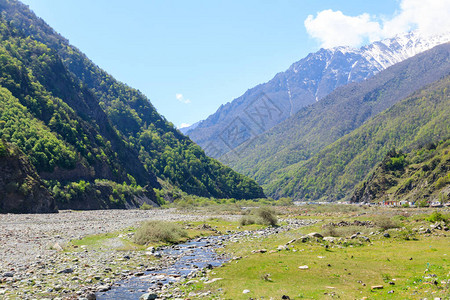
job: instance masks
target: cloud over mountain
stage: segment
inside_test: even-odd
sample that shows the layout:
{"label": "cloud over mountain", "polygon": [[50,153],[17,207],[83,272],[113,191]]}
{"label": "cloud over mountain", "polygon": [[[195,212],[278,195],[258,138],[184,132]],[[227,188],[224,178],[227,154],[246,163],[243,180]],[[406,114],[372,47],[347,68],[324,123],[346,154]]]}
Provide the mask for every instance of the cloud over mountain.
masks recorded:
{"label": "cloud over mountain", "polygon": [[329,48],[339,46],[359,46],[365,43],[392,37],[400,33],[416,30],[424,35],[438,34],[448,31],[450,27],[450,19],[447,14],[450,10],[450,0],[431,0],[427,1],[417,0],[402,0],[400,3],[400,9],[392,17],[387,19],[376,16],[372,16],[366,13],[356,16],[347,16],[340,11],[326,10],[318,12],[316,16],[309,15],[304,23],[307,31],[311,37],[319,41],[322,48]]}

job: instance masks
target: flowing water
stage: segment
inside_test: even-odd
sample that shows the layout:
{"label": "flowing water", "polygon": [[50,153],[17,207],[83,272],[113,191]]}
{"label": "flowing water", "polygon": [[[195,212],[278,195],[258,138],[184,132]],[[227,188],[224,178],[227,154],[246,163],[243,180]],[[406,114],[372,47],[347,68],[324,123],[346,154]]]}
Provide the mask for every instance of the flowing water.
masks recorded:
{"label": "flowing water", "polygon": [[165,285],[184,279],[194,272],[206,267],[216,267],[227,261],[226,257],[218,254],[213,250],[221,245],[227,236],[211,236],[203,238],[192,240],[186,243],[170,247],[164,248],[159,252],[162,257],[167,256],[176,258],[175,262],[158,270],[150,271],[145,272],[144,276],[130,278],[116,283],[109,291],[97,293],[97,299],[137,299],[150,288],[155,290]]}

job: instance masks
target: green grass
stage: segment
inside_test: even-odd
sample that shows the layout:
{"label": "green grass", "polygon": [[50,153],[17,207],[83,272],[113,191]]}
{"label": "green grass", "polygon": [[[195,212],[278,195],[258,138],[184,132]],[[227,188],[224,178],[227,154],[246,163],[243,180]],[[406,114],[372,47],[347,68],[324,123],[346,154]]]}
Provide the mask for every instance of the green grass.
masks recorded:
{"label": "green grass", "polygon": [[[325,299],[329,298],[358,299],[365,297],[369,299],[415,299],[440,297],[446,300],[450,295],[450,237],[415,235],[407,240],[412,228],[430,225],[425,219],[431,214],[407,216],[402,210],[373,210],[368,214],[357,217],[352,210],[342,215],[337,213],[323,218],[321,222],[310,226],[261,239],[251,240],[242,240],[237,243],[231,243],[221,250],[233,256],[242,256],[240,260],[232,261],[208,273],[208,278],[224,278],[207,286],[201,282],[190,286],[179,286],[186,292],[214,291],[220,299],[276,299],[280,299],[282,295],[287,295],[292,299]],[[307,233],[315,231],[321,232],[322,225],[341,220],[369,220],[381,222],[385,226],[386,218],[380,216],[390,216],[396,224],[406,228],[385,228],[391,234],[391,238],[384,238],[381,234],[370,236],[371,243],[352,240],[343,248],[334,247],[325,248],[323,242],[295,242],[290,250],[275,251],[278,245],[283,245],[294,238],[298,238]],[[378,226],[374,228],[360,227],[362,231],[375,231],[383,229]],[[265,248],[269,252],[252,254],[251,251]],[[371,290],[372,285],[384,285],[382,290]],[[308,265],[310,269],[304,270],[297,269],[303,265]],[[241,293],[246,289],[251,290],[249,294]],[[317,213],[323,216],[323,211]]]}
{"label": "green grass", "polygon": [[[247,257],[237,262],[232,262],[223,267],[216,270],[214,277],[225,278],[213,284],[210,289],[223,289],[223,295],[225,299],[243,299],[265,297],[279,297],[284,294],[289,295],[293,299],[316,299],[325,298],[326,293],[334,293],[344,299],[353,299],[365,297],[380,299],[401,299],[421,297],[432,297],[434,291],[436,296],[449,296],[448,285],[446,290],[440,290],[441,285],[424,284],[423,276],[428,268],[431,274],[437,274],[437,281],[448,280],[448,272],[450,265],[449,239],[435,238],[428,238],[420,241],[410,241],[386,240],[375,242],[373,246],[367,246],[328,250],[318,245],[311,245],[295,244],[297,252],[289,251],[283,251],[274,253],[252,254],[246,253]],[[370,285],[384,285],[385,289],[378,291],[371,291]],[[386,276],[395,280],[395,286],[391,286],[383,281]],[[270,249],[278,243],[274,241],[261,245]],[[270,274],[271,282],[260,279],[263,274]],[[256,249],[249,244],[239,244],[239,248]],[[300,265],[309,265],[309,270],[298,270]],[[251,293],[245,295],[241,294],[244,289],[249,289]],[[389,290],[394,290],[394,294],[388,294]],[[362,281],[366,286],[357,282]]]}

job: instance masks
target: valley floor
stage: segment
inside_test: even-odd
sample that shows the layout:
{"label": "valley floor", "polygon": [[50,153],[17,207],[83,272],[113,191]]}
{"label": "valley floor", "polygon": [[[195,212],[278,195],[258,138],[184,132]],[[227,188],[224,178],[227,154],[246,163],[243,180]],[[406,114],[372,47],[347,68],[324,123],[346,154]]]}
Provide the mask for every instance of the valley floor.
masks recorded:
{"label": "valley floor", "polygon": [[[130,232],[142,222],[150,220],[158,220],[175,222],[184,221],[198,221],[215,216],[211,214],[187,214],[178,212],[174,209],[162,210],[107,210],[85,211],[61,211],[55,214],[0,214],[0,299],[39,299],[47,297],[50,299],[62,295],[84,294],[89,286],[102,284],[109,285],[124,273],[141,268],[144,262],[145,266],[150,267],[154,264],[143,252],[134,250],[142,250],[139,246],[132,243],[128,237]],[[107,275],[103,272],[105,267],[111,264],[115,265]]]}
{"label": "valley floor", "polygon": [[250,208],[227,207],[176,209],[88,211],[81,212],[63,211],[57,214],[27,215],[0,215],[0,299],[92,299],[115,286],[116,281],[138,277],[173,263],[176,257],[154,255],[144,246],[132,243],[136,228],[143,220],[158,220],[177,222],[189,231],[189,238],[218,234],[233,234],[233,238],[226,241],[218,251],[232,259],[221,267],[201,270],[184,280],[177,278],[178,283],[165,287],[157,292],[160,297],[186,299],[326,299],[330,298],[353,299],[446,299],[450,296],[450,232],[448,228],[450,214],[448,210],[418,209],[370,208],[353,205],[307,205],[298,207],[277,207],[281,227],[269,228],[258,224],[244,225],[241,218],[249,217]]}

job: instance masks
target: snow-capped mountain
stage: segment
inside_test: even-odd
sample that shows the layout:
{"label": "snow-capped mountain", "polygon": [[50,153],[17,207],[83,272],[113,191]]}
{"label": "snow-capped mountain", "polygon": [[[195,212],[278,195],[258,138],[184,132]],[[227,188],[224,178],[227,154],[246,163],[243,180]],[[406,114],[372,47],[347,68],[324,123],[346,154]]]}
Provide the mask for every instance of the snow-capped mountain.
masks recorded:
{"label": "snow-capped mountain", "polygon": [[194,127],[183,128],[183,132],[205,149],[208,155],[218,158],[241,144],[266,131],[298,112],[301,108],[320,100],[339,87],[354,82],[360,82],[393,65],[433,47],[450,41],[450,33],[434,36],[424,37],[414,31],[388,39],[376,42],[358,49],[349,47],[337,47],[329,49],[322,49],[291,65],[289,69],[284,72],[279,73],[270,81],[250,89],[240,97],[222,106],[214,113]]}

